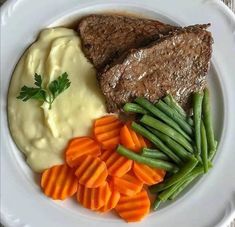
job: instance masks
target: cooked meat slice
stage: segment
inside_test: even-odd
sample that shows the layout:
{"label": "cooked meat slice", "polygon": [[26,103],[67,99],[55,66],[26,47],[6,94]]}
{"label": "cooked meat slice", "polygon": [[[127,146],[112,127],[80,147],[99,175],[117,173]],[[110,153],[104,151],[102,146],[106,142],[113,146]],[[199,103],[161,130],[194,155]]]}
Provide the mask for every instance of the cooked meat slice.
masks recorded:
{"label": "cooked meat slice", "polygon": [[206,84],[206,77],[212,52],[212,46],[213,40],[210,32],[204,30],[208,25],[195,25],[174,31],[146,47],[130,51],[125,57],[114,62],[111,66],[107,66],[99,76],[99,81],[103,94],[105,95],[109,112],[116,112],[120,110],[125,103],[133,101],[137,97],[143,96],[153,102],[169,93],[175,96],[178,101],[185,107],[189,100],[189,96],[193,92],[203,89]]}
{"label": "cooked meat slice", "polygon": [[81,20],[78,27],[79,32],[83,42],[83,49],[86,55],[91,61],[97,69],[101,69],[107,64],[115,58],[120,56],[124,52],[132,48],[137,48],[141,46],[145,45],[152,41],[169,32],[177,28],[177,27],[162,23],[158,21],[146,19],[116,15],[89,15]]}

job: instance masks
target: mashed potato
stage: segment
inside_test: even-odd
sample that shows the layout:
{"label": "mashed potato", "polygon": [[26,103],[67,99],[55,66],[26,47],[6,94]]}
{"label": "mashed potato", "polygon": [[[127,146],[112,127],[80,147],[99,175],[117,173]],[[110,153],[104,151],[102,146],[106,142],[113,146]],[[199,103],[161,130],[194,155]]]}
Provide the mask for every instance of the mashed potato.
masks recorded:
{"label": "mashed potato", "polygon": [[[24,54],[17,65],[13,75],[9,90],[8,101],[8,115],[10,128],[13,138],[20,149],[27,157],[27,162],[34,171],[40,172],[49,167],[63,162],[63,153],[67,143],[72,137],[88,135],[91,133],[91,127],[94,119],[98,118],[106,113],[105,102],[96,80],[96,73],[94,68],[88,61],[82,52],[80,39],[74,30],[63,28],[54,28],[41,31],[38,39]],[[58,96],[53,103],[51,111],[45,104],[39,101],[30,99],[26,102],[16,99],[22,86],[34,86],[34,74],[37,73],[43,76],[43,81],[48,84],[64,72],[67,72],[71,83],[70,87]]]}

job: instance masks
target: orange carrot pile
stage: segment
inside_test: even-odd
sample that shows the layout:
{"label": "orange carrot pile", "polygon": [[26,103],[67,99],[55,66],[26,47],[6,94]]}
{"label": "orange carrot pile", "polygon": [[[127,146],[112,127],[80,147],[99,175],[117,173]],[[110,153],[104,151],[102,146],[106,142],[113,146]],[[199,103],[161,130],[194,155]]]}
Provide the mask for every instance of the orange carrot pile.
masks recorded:
{"label": "orange carrot pile", "polygon": [[114,188],[120,192],[121,194],[125,195],[130,196],[134,195],[142,190],[143,184],[136,176],[131,173],[127,173],[129,174],[126,174],[122,177],[121,178],[117,177],[113,177],[113,180]]}
{"label": "orange carrot pile", "polygon": [[165,175],[165,171],[161,169],[152,168],[146,165],[137,163],[138,162],[134,162],[133,169],[133,170],[138,179],[141,180],[144,184],[151,185],[159,183],[163,181]]}
{"label": "orange carrot pile", "polygon": [[117,204],[120,198],[120,194],[114,187],[112,183],[110,183],[109,186],[110,186],[111,194],[108,200],[105,205],[100,208],[99,211],[102,212],[107,212],[111,210],[116,207]]}
{"label": "orange carrot pile", "polygon": [[100,155],[101,153],[101,149],[98,143],[91,138],[87,137],[77,137],[79,138],[75,138],[70,141],[66,149],[66,154],[65,152],[66,160],[67,164],[71,167],[75,167],[79,165],[83,160],[85,156],[90,155],[96,157]]}
{"label": "orange carrot pile", "polygon": [[109,175],[114,176],[122,177],[125,174],[131,169],[133,161],[126,158],[120,155],[116,152],[112,150],[105,150],[100,157],[106,164],[106,167],[107,165]]}
{"label": "orange carrot pile", "polygon": [[86,208],[99,212],[107,212],[114,209],[126,222],[139,221],[150,212],[150,201],[147,193],[143,186],[150,185],[163,181],[165,175],[165,171],[160,169],[155,169],[128,159],[118,154],[115,150],[119,142],[134,152],[138,152],[144,147],[148,147],[148,141],[145,141],[144,138],[132,130],[129,123],[124,125],[115,115],[108,115],[96,120],[93,127],[94,138],[88,137],[78,137],[70,140],[65,150],[65,158],[66,164],[54,166],[44,171],[41,178],[41,186],[44,193],[53,199],[59,200],[63,200],[76,194],[77,201]]}
{"label": "orange carrot pile", "polygon": [[104,183],[104,184],[99,187],[95,188],[88,188],[82,185],[80,185],[78,186],[77,195],[77,199],[83,206],[92,210],[97,210],[106,205],[111,195],[111,191],[107,182]]}
{"label": "orange carrot pile", "polygon": [[143,137],[135,132],[135,131],[131,129],[130,124],[126,124],[121,128],[120,135],[120,143],[127,148],[133,151],[138,152],[144,147],[147,147],[147,145]]}
{"label": "orange carrot pile", "polygon": [[109,115],[104,117],[103,117],[96,120],[94,124],[94,131],[93,129],[95,139],[100,143],[103,149],[114,149],[118,145],[120,141],[119,136],[122,125],[123,125],[121,121],[114,115]]}
{"label": "orange carrot pile", "polygon": [[144,190],[132,196],[121,196],[121,197],[115,209],[117,209],[116,210],[120,216],[128,222],[134,222],[142,220],[149,212],[150,208],[150,201],[147,192]]}
{"label": "orange carrot pile", "polygon": [[79,184],[81,184],[89,188],[95,188],[101,186],[105,181],[108,175],[107,167],[106,167],[105,163],[98,158],[94,157],[93,157],[89,155],[84,159],[82,163],[77,169],[75,173],[79,180]]}
{"label": "orange carrot pile", "polygon": [[76,193],[78,184],[78,180],[74,174],[74,170],[70,168],[65,164],[61,165],[57,165],[52,167],[51,168],[44,171],[41,178],[41,186],[45,194],[53,199],[58,200],[63,200],[69,197],[70,197]]}

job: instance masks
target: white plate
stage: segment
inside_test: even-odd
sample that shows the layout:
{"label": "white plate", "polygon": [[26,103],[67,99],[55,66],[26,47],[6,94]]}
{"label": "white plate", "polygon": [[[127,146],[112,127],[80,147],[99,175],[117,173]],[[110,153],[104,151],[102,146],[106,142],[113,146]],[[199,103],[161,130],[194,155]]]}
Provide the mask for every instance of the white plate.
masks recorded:
{"label": "white plate", "polygon": [[174,0],[147,0],[143,1],[125,0],[79,0],[43,0],[37,1],[24,0],[20,1],[8,1],[1,9],[1,147],[1,199],[2,205],[1,209],[2,223],[6,226],[19,227],[23,226],[42,227],[59,227],[88,226],[117,227],[128,226],[124,221],[111,214],[105,215],[100,215],[78,206],[75,202],[71,200],[64,202],[55,202],[47,198],[41,193],[35,176],[26,164],[23,157],[11,139],[7,123],[6,106],[7,91],[12,72],[19,58],[29,44],[33,42],[41,29],[66,23],[72,19],[89,13],[100,12],[105,10],[122,11],[137,13],[147,17],[154,18],[170,23],[185,25],[200,23],[212,23],[210,29],[214,38],[212,66],[208,78],[209,85],[212,91],[215,129],[219,144],[218,152],[214,161],[214,167],[206,177],[202,177],[196,184],[175,202],[163,207],[157,212],[151,214],[142,222],[134,224],[127,224],[130,226],[135,225],[139,227],[170,227],[174,226],[189,227],[210,227],[226,225],[233,218],[235,211],[235,154],[234,150],[235,144],[235,22],[235,16],[218,0]]}

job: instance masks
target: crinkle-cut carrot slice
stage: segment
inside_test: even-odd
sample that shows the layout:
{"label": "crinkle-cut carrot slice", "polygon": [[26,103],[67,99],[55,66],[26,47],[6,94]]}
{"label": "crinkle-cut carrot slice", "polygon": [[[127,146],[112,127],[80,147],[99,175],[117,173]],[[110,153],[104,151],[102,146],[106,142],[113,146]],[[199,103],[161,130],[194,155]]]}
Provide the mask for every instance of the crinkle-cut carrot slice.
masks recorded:
{"label": "crinkle-cut carrot slice", "polygon": [[100,159],[104,161],[106,164],[108,171],[109,175],[114,176],[121,177],[124,175],[131,169],[133,161],[126,158],[120,155],[115,151],[111,150],[106,150],[104,151],[103,151],[100,157]]}
{"label": "crinkle-cut carrot slice", "polygon": [[121,193],[121,194],[125,195],[130,196],[134,195],[142,190],[143,186],[143,183],[132,173],[128,173],[126,174],[120,178],[118,177],[113,177],[112,181],[115,189]]}
{"label": "crinkle-cut carrot slice", "polygon": [[114,187],[112,181],[111,183],[110,181],[109,186],[111,190],[111,194],[106,204],[99,209],[100,212],[107,212],[111,210],[116,207],[117,204],[120,198],[120,194]]}
{"label": "crinkle-cut carrot slice", "polygon": [[161,169],[152,168],[146,165],[137,163],[138,162],[134,162],[133,167],[133,171],[138,179],[144,183],[144,184],[151,185],[159,183],[163,181],[166,173],[166,171]]}
{"label": "crinkle-cut carrot slice", "polygon": [[83,185],[79,184],[78,186],[77,195],[77,200],[85,207],[92,210],[97,210],[104,206],[108,201],[111,195],[111,191],[108,183],[105,181],[102,185],[96,188],[88,188]]}
{"label": "crinkle-cut carrot slice", "polygon": [[122,123],[118,118],[116,115],[107,115],[96,120],[94,124],[94,136],[96,140],[100,143],[103,149],[114,149],[119,144],[120,140],[119,136],[120,132],[120,130],[123,124]]}
{"label": "crinkle-cut carrot slice", "polygon": [[99,143],[89,137],[78,137],[73,139],[69,142],[69,143],[65,151],[65,156],[67,164],[71,167],[76,167],[83,161],[85,156],[90,155],[96,157],[100,155],[101,153],[101,149]]}
{"label": "crinkle-cut carrot slice", "polygon": [[63,200],[69,197],[70,197],[76,193],[78,185],[78,181],[75,175],[74,174],[74,170],[65,164],[61,165],[57,165],[50,168],[46,170],[42,173],[41,180],[41,186],[44,193],[45,194],[55,200]]}
{"label": "crinkle-cut carrot slice", "polygon": [[98,126],[107,125],[111,123],[116,121],[117,120],[117,116],[115,115],[106,115],[108,116],[104,116],[100,118],[95,121],[95,127]]}
{"label": "crinkle-cut carrot slice", "polygon": [[152,146],[151,145],[150,141],[149,141],[145,138],[139,134],[136,135],[138,136],[141,146],[141,148],[148,147]]}
{"label": "crinkle-cut carrot slice", "polygon": [[119,215],[121,217],[128,222],[136,222],[141,220],[149,213],[150,207],[150,201],[147,192],[144,190],[142,190],[142,191],[132,196],[127,196],[121,195],[120,199],[115,209]]}
{"label": "crinkle-cut carrot slice", "polygon": [[147,145],[143,137],[135,132],[135,131],[131,129],[131,127],[129,123],[127,123],[121,128],[120,133],[120,143],[126,147],[127,148],[133,151],[138,152],[144,147],[147,147]]}
{"label": "crinkle-cut carrot slice", "polygon": [[108,173],[106,165],[100,158],[91,156],[92,155],[88,155],[83,161],[80,166],[76,169],[75,175],[78,177],[79,183],[89,188],[95,188],[101,186],[105,181],[108,175]]}

